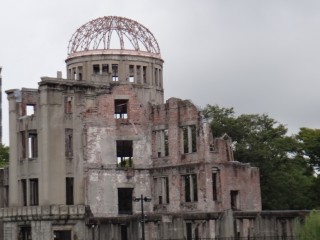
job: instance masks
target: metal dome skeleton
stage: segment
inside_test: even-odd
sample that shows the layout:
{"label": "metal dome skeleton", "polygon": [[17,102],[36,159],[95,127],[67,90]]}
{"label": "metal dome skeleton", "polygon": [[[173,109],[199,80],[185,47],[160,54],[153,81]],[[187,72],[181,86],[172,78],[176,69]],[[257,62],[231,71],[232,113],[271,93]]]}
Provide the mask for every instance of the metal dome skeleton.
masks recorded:
{"label": "metal dome skeleton", "polygon": [[112,37],[114,33],[118,36],[121,50],[125,50],[144,51],[153,54],[160,54],[160,48],[153,34],[145,27],[137,22],[130,19],[114,16],[103,17],[98,18],[87,23],[82,26],[73,34],[69,43],[68,50],[69,55],[79,52],[97,50],[104,50],[115,49],[111,47]]}

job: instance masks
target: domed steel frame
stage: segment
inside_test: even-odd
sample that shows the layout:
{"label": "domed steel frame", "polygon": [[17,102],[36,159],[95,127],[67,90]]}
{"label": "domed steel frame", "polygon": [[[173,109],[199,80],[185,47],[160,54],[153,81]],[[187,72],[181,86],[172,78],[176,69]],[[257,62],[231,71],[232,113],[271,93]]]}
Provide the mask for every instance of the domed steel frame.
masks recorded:
{"label": "domed steel frame", "polygon": [[[131,50],[132,48],[136,51],[147,51],[147,52],[160,55],[160,49],[158,44],[155,38],[151,32],[145,27],[139,23],[133,20],[121,17],[113,16],[106,16],[91,21],[87,23],[82,26],[73,34],[69,43],[68,50],[68,54],[71,54],[84,51],[97,50],[103,50],[110,49],[112,35],[115,31],[118,36],[120,41],[120,46],[121,50]],[[131,47],[125,46],[128,41],[124,42],[126,38],[132,45]],[[143,46],[145,50],[141,49]]]}

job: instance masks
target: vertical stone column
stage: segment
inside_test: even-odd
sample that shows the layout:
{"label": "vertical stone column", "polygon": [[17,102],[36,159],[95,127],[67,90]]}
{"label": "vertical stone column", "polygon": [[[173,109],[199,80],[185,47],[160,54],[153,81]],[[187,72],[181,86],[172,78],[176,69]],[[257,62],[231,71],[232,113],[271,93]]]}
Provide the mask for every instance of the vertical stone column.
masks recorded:
{"label": "vertical stone column", "polygon": [[16,104],[21,102],[21,91],[16,89],[6,91],[9,104],[9,143],[10,147],[9,151],[10,155],[9,168],[9,184],[10,188],[9,195],[9,207],[18,206],[19,202],[18,185],[17,176],[19,171],[18,170],[19,155],[18,146],[18,133],[16,121],[18,117],[20,104]]}

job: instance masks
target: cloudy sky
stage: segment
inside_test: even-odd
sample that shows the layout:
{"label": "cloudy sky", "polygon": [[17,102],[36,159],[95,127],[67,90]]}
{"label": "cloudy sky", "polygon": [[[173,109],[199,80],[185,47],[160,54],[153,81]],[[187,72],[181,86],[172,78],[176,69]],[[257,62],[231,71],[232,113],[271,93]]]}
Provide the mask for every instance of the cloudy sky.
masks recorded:
{"label": "cloudy sky", "polygon": [[[26,87],[36,88],[41,76],[56,76],[56,71],[62,71],[65,78],[65,64],[68,42],[77,28],[89,21],[99,17],[113,15],[130,18],[139,22],[151,30],[159,43],[164,64],[165,98],[174,97],[191,100],[197,105],[203,107],[207,104],[217,104],[224,107],[234,107],[237,114],[246,113],[265,113],[287,126],[291,133],[296,133],[300,127],[320,128],[320,0],[160,0],[76,0],[30,0],[26,1],[2,0],[0,7],[0,66],[2,66],[3,90]],[[8,145],[8,111],[6,95],[3,95],[3,142]]]}

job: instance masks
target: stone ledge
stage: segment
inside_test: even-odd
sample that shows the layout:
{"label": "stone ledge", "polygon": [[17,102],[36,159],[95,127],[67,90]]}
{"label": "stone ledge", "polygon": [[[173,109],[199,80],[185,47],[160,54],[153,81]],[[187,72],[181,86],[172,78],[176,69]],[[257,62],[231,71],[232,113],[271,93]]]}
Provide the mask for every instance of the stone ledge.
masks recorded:
{"label": "stone ledge", "polygon": [[15,221],[36,220],[42,220],[65,219],[84,219],[86,214],[86,205],[51,205],[49,206],[30,206],[20,207],[0,208],[0,219],[3,219],[3,221]]}

